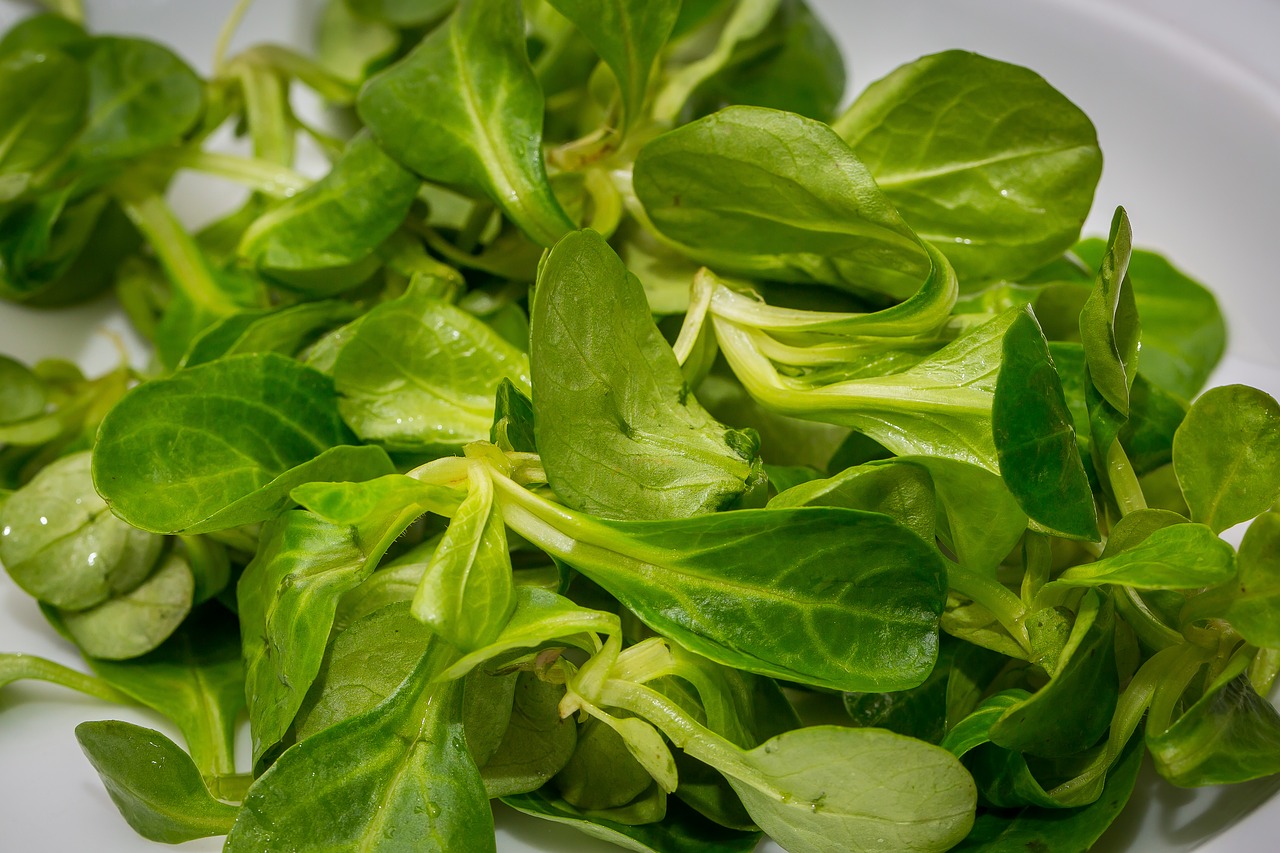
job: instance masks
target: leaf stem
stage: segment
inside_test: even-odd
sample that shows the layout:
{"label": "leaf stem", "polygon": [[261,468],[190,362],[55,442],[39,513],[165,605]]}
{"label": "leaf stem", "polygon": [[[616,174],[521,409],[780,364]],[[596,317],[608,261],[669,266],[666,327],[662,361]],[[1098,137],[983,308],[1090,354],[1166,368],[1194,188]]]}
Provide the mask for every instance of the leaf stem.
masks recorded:
{"label": "leaf stem", "polygon": [[238,0],[219,32],[214,51],[213,62],[215,76],[222,76],[226,69],[226,56],[235,33],[238,29],[253,0]]}
{"label": "leaf stem", "polygon": [[1146,501],[1135,472],[1119,440],[1115,439],[1107,451],[1106,466],[1109,481],[1122,516],[1147,507]]}
{"label": "leaf stem", "polygon": [[948,582],[950,589],[970,599],[990,611],[1020,647],[1030,654],[1031,644],[1024,620],[1028,611],[1021,598],[995,579],[983,576],[948,560],[947,564]]}
{"label": "leaf stem", "polygon": [[239,308],[218,285],[199,246],[178,220],[161,195],[153,188],[138,180],[130,180],[127,176],[114,184],[113,193],[128,217],[149,242],[173,284],[195,304],[216,315],[224,316],[234,313]]}
{"label": "leaf stem", "polygon": [[167,154],[157,154],[152,162],[164,161],[165,166],[198,172],[226,179],[262,193],[278,198],[287,198],[309,187],[312,183],[311,179],[292,169],[278,163],[254,157],[247,157],[208,151],[197,148],[183,148]]}
{"label": "leaf stem", "polygon": [[40,680],[63,686],[93,697],[119,704],[132,705],[137,704],[134,699],[101,679],[75,670],[44,658],[22,653],[0,654],[0,688],[15,681],[25,679]]}

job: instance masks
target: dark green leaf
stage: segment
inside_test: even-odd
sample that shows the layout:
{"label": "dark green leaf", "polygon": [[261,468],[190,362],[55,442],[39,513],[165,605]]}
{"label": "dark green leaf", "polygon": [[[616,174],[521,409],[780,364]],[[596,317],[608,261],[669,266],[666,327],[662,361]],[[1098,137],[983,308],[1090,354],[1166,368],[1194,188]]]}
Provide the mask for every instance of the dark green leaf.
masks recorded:
{"label": "dark green leaf", "polygon": [[184,370],[168,378],[145,383],[129,393],[103,420],[94,454],[94,484],[115,513],[139,528],[160,532],[194,532],[266,520],[288,505],[288,490],[306,481],[320,479],[364,479],[390,472],[390,462],[377,449],[348,447],[323,455],[336,445],[350,444],[353,438],[339,417],[332,385],[325,376],[291,359],[270,353],[239,355]]}
{"label": "dark green leaf", "polygon": [[1138,315],[1132,287],[1126,276],[1132,248],[1132,233],[1124,208],[1118,208],[1114,216],[1106,252],[1100,264],[1095,285],[1081,312],[1080,329],[1089,378],[1104,400],[1123,417],[1129,416],[1129,391],[1135,377],[1140,335]]}
{"label": "dark green leaf", "polygon": [[409,55],[365,84],[358,101],[360,116],[387,152],[423,177],[493,201],[532,238],[547,247],[573,226],[550,189],[542,156],[543,97],[526,55],[524,28],[519,5],[501,0],[463,0],[448,21],[425,38]]}
{"label": "dark green leaf", "polygon": [[760,833],[738,831],[716,825],[688,807],[673,801],[669,804],[666,818],[660,822],[637,825],[628,825],[587,815],[547,789],[543,789],[526,794],[502,797],[504,803],[524,813],[574,827],[587,835],[639,853],[750,853],[759,843]]}
{"label": "dark green leaf", "polygon": [[1058,374],[1038,325],[1031,313],[1021,312],[1005,334],[1002,361],[992,409],[992,424],[1002,478],[1028,517],[1060,535],[1097,541],[1099,535],[1092,491],[1078,452],[1076,436]]}
{"label": "dark green leaf", "polygon": [[460,714],[462,683],[458,681],[431,682],[454,653],[441,642],[430,645],[418,666],[391,697],[373,709],[323,731],[286,751],[251,787],[225,847],[231,853],[280,849],[369,849],[442,853],[496,851],[491,813],[478,770],[467,751]]}
{"label": "dark green leaf", "polygon": [[237,807],[214,800],[190,757],[160,732],[119,721],[83,722],[76,729],[77,740],[102,780],[113,801],[131,827],[146,839],[172,844],[228,833],[236,818]]}

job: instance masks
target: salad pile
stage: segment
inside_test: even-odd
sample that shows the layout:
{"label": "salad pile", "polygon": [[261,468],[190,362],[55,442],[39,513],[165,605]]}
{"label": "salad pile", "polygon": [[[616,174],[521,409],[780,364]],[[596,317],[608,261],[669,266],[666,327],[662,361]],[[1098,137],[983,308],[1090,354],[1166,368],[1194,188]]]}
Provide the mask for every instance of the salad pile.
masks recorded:
{"label": "salad pile", "polygon": [[[87,377],[69,362],[0,360],[0,563],[84,659],[86,672],[16,652],[0,655],[0,685],[36,678],[166,716],[185,743],[123,721],[84,722],[75,734],[125,820],[145,838],[169,843],[227,834],[226,850],[495,850],[490,799],[641,852],[746,853],[766,834],[789,851],[1086,850],[1126,805],[1144,754],[1176,786],[1220,785],[1280,773],[1280,716],[1266,699],[1280,670],[1280,405],[1256,388],[1202,388],[1224,349],[1225,327],[1213,295],[1157,254],[1135,248],[1123,209],[1105,239],[1080,239],[1103,161],[1090,119],[1033,71],[967,52],[927,55],[870,84],[844,109],[845,70],[835,41],[802,0],[328,0],[314,56],[271,44],[219,56],[206,80],[160,43],[85,32],[73,2],[21,22],[0,38],[0,297],[50,308],[111,291],[155,352],[151,365]],[[240,208],[193,233],[165,203],[167,185],[182,170],[213,174],[250,190]],[[325,151],[332,167],[316,180],[295,168],[301,141]],[[230,155],[207,145],[226,126],[250,140],[252,155]],[[292,107],[304,87],[331,107],[321,124]],[[236,766],[232,742],[246,713],[253,766]],[[1252,519],[1238,551],[1219,534]]]}

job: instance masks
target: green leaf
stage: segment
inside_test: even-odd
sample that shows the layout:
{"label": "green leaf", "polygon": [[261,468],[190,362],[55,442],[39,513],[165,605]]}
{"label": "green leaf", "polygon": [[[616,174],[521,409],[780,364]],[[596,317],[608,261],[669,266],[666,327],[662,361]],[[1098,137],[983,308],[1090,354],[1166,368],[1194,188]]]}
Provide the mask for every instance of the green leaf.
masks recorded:
{"label": "green leaf", "polygon": [[100,776],[112,800],[131,827],[142,836],[152,841],[173,844],[227,833],[236,819],[237,807],[215,800],[190,757],[160,732],[119,721],[82,722],[75,731],[78,742]]}
{"label": "green leaf", "polygon": [[355,15],[366,20],[381,22],[399,28],[415,27],[431,23],[438,20],[451,10],[457,0],[338,0],[338,5],[345,5]]}
{"label": "green leaf", "polygon": [[443,642],[430,644],[417,668],[388,699],[371,710],[328,729],[288,749],[251,787],[225,846],[229,853],[275,849],[369,849],[442,853],[495,851],[492,817],[480,775],[467,749],[461,719],[462,683],[454,680],[430,684],[454,653]]}
{"label": "green leaf", "polygon": [[194,602],[195,580],[190,567],[181,556],[171,553],[160,562],[149,577],[127,592],[115,596],[85,610],[60,610],[59,614],[63,627],[86,656],[117,660],[136,657],[155,649],[173,633],[190,612]]}
{"label": "green leaf", "polygon": [[139,39],[101,36],[94,38],[84,66],[88,76],[89,92],[87,121],[77,143],[78,156],[90,162],[112,161],[135,157],[155,149],[175,144],[191,129],[203,112],[203,85],[196,73],[172,52],[156,43]]}
{"label": "green leaf", "polygon": [[827,284],[885,299],[905,300],[922,287],[931,263],[920,241],[879,189],[865,166],[827,125],[798,115],[756,107],[731,107],[656,137],[639,150],[633,172],[635,192],[656,229],[685,254],[719,271],[791,282]]}
{"label": "green leaf", "polygon": [[1111,599],[1091,592],[1082,600],[1069,636],[1048,683],[1027,699],[1007,709],[989,729],[990,741],[1006,749],[1046,757],[1059,757],[1079,752],[1093,745],[1106,731],[1111,722],[1120,689],[1115,654],[1115,614]]}
{"label": "green leaf", "polygon": [[1129,415],[1129,391],[1135,377],[1140,335],[1138,315],[1132,287],[1127,280],[1127,269],[1132,249],[1132,233],[1124,208],[1118,208],[1114,217],[1105,255],[1100,263],[1095,285],[1081,312],[1080,331],[1090,381],[1108,404],[1124,417]]}
{"label": "green leaf", "polygon": [[293,357],[322,333],[341,323],[355,319],[360,313],[359,307],[342,300],[326,300],[270,309],[257,309],[237,313],[216,322],[200,333],[182,358],[179,367],[192,367],[227,356],[252,353],[273,352]]}
{"label": "green leaf", "polygon": [[1013,813],[990,810],[978,814],[973,828],[963,842],[951,849],[957,853],[1000,853],[1013,850],[1090,850],[1102,834],[1116,819],[1127,804],[1135,786],[1144,753],[1141,739],[1134,739],[1113,769],[1108,773],[1102,793],[1094,803],[1086,807],[1069,810],[1028,807]]}
{"label": "green leaf", "polygon": [[41,52],[20,52],[0,59],[0,141],[0,206],[23,193],[36,178],[36,173],[61,153],[77,135],[85,119],[87,99],[87,80],[83,66],[54,49]]}
{"label": "green leaf", "polygon": [[505,377],[526,391],[529,386],[528,358],[479,319],[430,294],[425,288],[413,288],[403,296],[375,307],[357,321],[333,363],[332,373],[342,417],[362,439],[379,443],[392,450],[428,452],[451,449],[488,436],[494,415],[494,401],[498,386]]}
{"label": "green leaf", "polygon": [[326,176],[257,219],[245,230],[239,246],[239,255],[253,263],[259,270],[309,294],[335,292],[358,282],[365,270],[347,271],[366,260],[402,224],[421,181],[385,154],[366,130],[356,135]]}
{"label": "green leaf", "polygon": [[1235,555],[1231,545],[1217,537],[1211,529],[1201,524],[1175,524],[1154,530],[1139,544],[1091,563],[1084,563],[1068,568],[1057,577],[1056,582],[1076,586],[1096,586],[1106,584],[1118,584],[1138,589],[1195,589],[1220,583],[1232,576],[1235,566]]}
{"label": "green leaf", "polygon": [[[315,47],[317,61],[328,71],[340,79],[357,86],[363,82],[375,68],[393,55],[399,44],[398,33],[390,26],[377,20],[370,20],[357,16],[354,7],[358,0],[352,2],[336,1],[325,4],[319,16]],[[452,0],[443,0],[451,5]]]}
{"label": "green leaf", "polygon": [[679,12],[680,0],[610,0],[604,4],[587,0],[550,0],[552,6],[577,26],[615,76],[622,94],[624,128],[634,124],[642,115],[651,76]]}
{"label": "green leaf", "polygon": [[521,672],[517,678],[510,716],[499,744],[481,767],[481,774],[489,798],[506,797],[537,791],[569,762],[577,743],[578,728],[575,722],[560,717],[558,705],[565,692],[563,687],[544,681],[531,672]]}
{"label": "green leaf", "polygon": [[1254,517],[1269,508],[1280,496],[1280,407],[1274,399],[1262,391],[1244,385],[1230,385],[1209,390],[1195,401],[1174,437],[1173,458],[1175,473],[1192,513],[1192,520],[1204,523],[1217,532]]}
{"label": "green leaf", "polygon": [[332,385],[325,376],[291,359],[270,353],[233,356],[178,372],[167,378],[144,383],[127,394],[102,422],[93,458],[94,484],[115,513],[137,527],[158,532],[196,532],[267,520],[288,505],[287,494],[292,487],[312,479],[365,479],[391,471],[390,463],[378,449],[347,447],[322,455],[336,445],[351,444],[353,437],[339,417]]}
{"label": "green leaf", "polygon": [[234,771],[233,753],[237,719],[245,704],[244,673],[237,620],[219,604],[212,603],[196,610],[183,626],[154,651],[127,661],[89,660],[90,667],[108,684],[171,720],[181,731],[195,764],[206,774],[226,774]]}
{"label": "green leaf", "polygon": [[1001,279],[1014,280],[1057,256],[1075,242],[1091,206],[1102,163],[1094,127],[1084,113],[1037,74],[1025,68],[962,51],[946,51],[908,63],[868,87],[833,126],[861,158],[885,194],[923,238],[941,247],[965,284]]}
{"label": "green leaf", "polygon": [[1256,693],[1247,675],[1239,673],[1246,661],[1240,660],[1226,670],[1189,709],[1163,731],[1147,730],[1147,744],[1160,775],[1182,787],[1231,784],[1280,773],[1280,714],[1270,702]]}
{"label": "green leaf", "polygon": [[56,607],[75,610],[87,609],[136,588],[154,569],[165,539],[137,529],[111,514],[93,488],[88,451],[61,457],[41,470],[30,482],[13,494],[0,509],[0,560],[14,581],[30,595]]}
{"label": "green leaf", "polygon": [[403,59],[368,81],[358,99],[359,115],[388,153],[426,179],[492,200],[534,241],[548,247],[573,226],[550,189],[542,157],[543,98],[526,53],[524,27],[519,5],[499,0],[463,0],[448,21],[431,33]]}
{"label": "green leaf", "polygon": [[743,755],[748,768],[758,774],[764,784],[757,788],[749,779],[729,777],[755,822],[771,837],[786,849],[833,853],[855,850],[908,851],[945,851],[964,837],[972,826],[976,791],[968,773],[954,756],[940,748],[884,730],[815,725],[781,734]]}
{"label": "green leaf", "polygon": [[510,379],[504,377],[499,385],[496,393],[494,419],[490,431],[489,440],[505,452],[537,452],[534,425],[534,412],[532,402]]}
{"label": "green leaf", "polygon": [[[1187,276],[1156,252],[1134,249],[1130,257],[1128,275],[1141,321],[1142,355],[1138,374],[1184,400],[1190,400],[1200,392],[1224,353],[1226,344],[1226,325],[1215,296],[1202,285]],[[1091,238],[1078,244],[1071,250],[1095,270],[1100,266],[1106,250],[1106,241]]]}
{"label": "green leaf", "polygon": [[1224,613],[1234,629],[1254,645],[1267,648],[1280,648],[1280,568],[1280,514],[1269,512],[1261,515],[1255,519],[1244,534],[1237,557],[1238,575],[1228,587],[1232,597]]}
{"label": "green leaf", "polygon": [[1057,535],[1096,541],[1099,537],[1093,493],[1078,452],[1076,435],[1057,371],[1037,322],[1028,311],[1019,313],[1004,336],[1003,355],[992,408],[992,425],[1002,479],[1029,517]]}
{"label": "green leaf", "polygon": [[309,691],[298,712],[295,727],[298,740],[303,740],[345,720],[368,711],[388,698],[412,672],[433,638],[430,629],[412,616],[405,601],[376,610],[354,621],[332,639]]}
{"label": "green leaf", "polygon": [[[738,8],[751,6],[762,7],[776,6],[777,11],[759,34],[735,45],[734,54],[721,70],[700,84],[681,114],[700,116],[734,103],[784,110],[827,122],[835,113],[843,98],[846,76],[839,43],[803,0],[783,0],[779,3],[738,3]],[[672,78],[678,77],[685,68],[676,68]]]}
{"label": "green leaf", "polygon": [[459,507],[430,559],[412,603],[413,615],[428,625],[441,638],[463,651],[473,651],[491,643],[497,638],[515,608],[515,596],[506,530],[499,510],[494,506],[492,481],[485,468],[477,462],[470,470],[468,494]]}
{"label": "green leaf", "polygon": [[533,409],[536,443],[553,490],[571,507],[609,518],[660,519],[711,512],[733,503],[759,475],[752,464],[758,442],[752,434],[729,430],[709,415],[692,394],[673,352],[651,318],[641,286],[600,236],[588,229],[565,236],[542,262],[531,311],[531,365],[535,392]]}
{"label": "green leaf", "polygon": [[668,521],[612,521],[570,512],[499,481],[506,522],[527,539],[597,582],[651,627],[686,648],[725,665],[806,684],[856,691],[886,691],[916,686],[933,667],[937,649],[936,625],[943,603],[945,570],[935,549],[884,515],[824,507],[736,511]]}

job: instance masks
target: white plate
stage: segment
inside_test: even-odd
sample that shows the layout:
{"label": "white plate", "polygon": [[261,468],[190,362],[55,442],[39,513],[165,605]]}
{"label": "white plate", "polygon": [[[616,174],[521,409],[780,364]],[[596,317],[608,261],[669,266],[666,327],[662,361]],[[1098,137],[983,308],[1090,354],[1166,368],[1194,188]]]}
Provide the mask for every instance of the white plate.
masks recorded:
{"label": "white plate", "polygon": [[[1181,267],[1218,291],[1232,331],[1229,355],[1213,383],[1246,382],[1280,396],[1280,337],[1271,328],[1280,316],[1280,299],[1271,262],[1280,215],[1280,57],[1272,43],[1280,28],[1280,4],[1271,0],[973,0],[813,0],[845,46],[854,90],[918,55],[950,48],[966,48],[1034,68],[1079,104],[1097,125],[1106,161],[1088,232],[1104,234],[1115,204],[1127,206],[1138,244],[1164,250]],[[16,851],[127,851],[153,848],[124,825],[76,744],[73,727],[85,719],[121,718],[166,729],[153,715],[83,699],[51,686],[19,684],[0,691],[0,849]],[[1280,835],[1280,797],[1256,807],[1276,786],[1275,782],[1185,792],[1149,778],[1142,781],[1141,804],[1106,836],[1099,849],[1155,852],[1273,850]],[[113,335],[128,332],[106,304],[96,304],[67,313],[43,313],[0,304],[0,350],[28,361],[52,355],[74,355],[90,366],[114,359]],[[174,46],[207,71],[210,46],[231,0],[88,0],[95,30],[153,35]],[[77,653],[52,635],[32,602],[4,576],[0,578],[0,651],[30,651],[77,667]],[[505,810],[499,816],[499,848],[504,853],[606,853],[619,849]],[[270,39],[305,43],[304,17],[294,2],[259,0],[241,30],[240,45]],[[207,219],[209,183],[184,179],[176,191],[179,212]],[[0,0],[0,30],[31,8],[13,0]],[[187,850],[220,850],[213,839],[185,844]]]}

